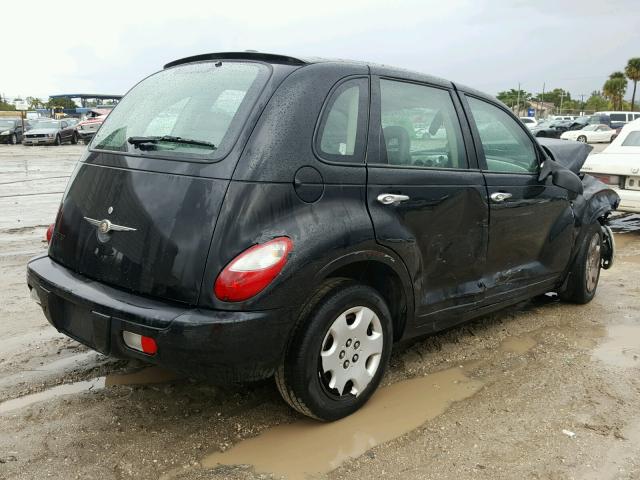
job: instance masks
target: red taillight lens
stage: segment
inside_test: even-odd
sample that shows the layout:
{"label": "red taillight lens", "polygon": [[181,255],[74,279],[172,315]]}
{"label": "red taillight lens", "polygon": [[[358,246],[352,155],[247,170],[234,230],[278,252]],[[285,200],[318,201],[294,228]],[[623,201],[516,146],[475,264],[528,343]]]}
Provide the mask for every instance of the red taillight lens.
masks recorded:
{"label": "red taillight lens", "polygon": [[46,235],[46,239],[47,243],[50,243],[51,241],[55,225],[56,224],[52,224],[47,228]]}
{"label": "red taillight lens", "polygon": [[215,282],[214,291],[217,298],[224,301],[235,302],[242,301],[254,296],[265,288],[278,274],[287,262],[288,256],[293,248],[293,242],[287,237],[279,237],[265,243],[253,246],[239,255],[222,270]]}

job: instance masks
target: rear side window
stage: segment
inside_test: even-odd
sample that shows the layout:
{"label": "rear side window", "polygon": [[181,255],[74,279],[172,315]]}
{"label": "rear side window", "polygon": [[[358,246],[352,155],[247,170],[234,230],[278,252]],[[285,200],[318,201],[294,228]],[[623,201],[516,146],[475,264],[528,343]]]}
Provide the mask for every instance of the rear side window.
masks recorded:
{"label": "rear side window", "polygon": [[501,109],[487,102],[471,97],[467,97],[472,115],[477,127],[487,163],[487,170],[496,172],[515,173],[532,173],[537,171],[538,167],[537,157],[533,143],[518,123]]}
{"label": "rear side window", "polygon": [[627,136],[624,141],[623,140],[622,146],[629,146],[640,147],[640,131],[631,131]]}
{"label": "rear side window", "polygon": [[364,159],[366,128],[368,113],[368,78],[358,78],[343,82],[333,91],[323,111],[316,139],[316,149],[322,158],[330,161],[363,163]]}
{"label": "rear side window", "polygon": [[626,122],[627,120],[627,115],[623,113],[613,113],[611,114],[610,115],[610,119],[611,121],[622,122]]}
{"label": "rear side window", "polygon": [[[144,155],[210,161],[222,158],[232,147],[270,73],[269,67],[259,63],[225,61],[221,62],[207,62],[184,65],[161,71],[142,81],[129,92],[109,115],[93,140],[91,148],[133,153]],[[140,138],[156,141],[134,144],[129,139]],[[177,141],[176,137],[194,142]]]}

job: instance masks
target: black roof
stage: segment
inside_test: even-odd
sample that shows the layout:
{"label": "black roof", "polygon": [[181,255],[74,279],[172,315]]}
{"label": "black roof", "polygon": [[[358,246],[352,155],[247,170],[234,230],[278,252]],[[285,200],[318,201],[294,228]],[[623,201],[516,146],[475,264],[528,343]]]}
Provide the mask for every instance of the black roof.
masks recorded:
{"label": "black roof", "polygon": [[271,63],[284,64],[302,66],[311,64],[333,62],[357,65],[365,65],[378,75],[396,76],[416,81],[427,81],[438,85],[453,86],[459,90],[481,97],[497,101],[493,96],[458,83],[454,83],[449,80],[419,72],[392,66],[360,61],[317,57],[297,57],[253,51],[245,51],[243,52],[219,52],[196,55],[172,61],[164,65],[164,69],[180,65],[195,62],[222,59],[240,59],[260,61]]}

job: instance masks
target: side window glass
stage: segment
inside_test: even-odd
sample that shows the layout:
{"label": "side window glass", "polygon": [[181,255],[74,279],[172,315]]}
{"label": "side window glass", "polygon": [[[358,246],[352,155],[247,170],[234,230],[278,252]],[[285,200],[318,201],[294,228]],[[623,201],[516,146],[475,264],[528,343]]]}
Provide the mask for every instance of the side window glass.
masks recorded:
{"label": "side window glass", "polygon": [[467,97],[472,115],[480,135],[480,139],[485,155],[488,170],[496,172],[519,173],[532,173],[538,171],[538,161],[533,143],[516,121],[499,108],[484,101],[471,97]]}
{"label": "side window glass", "polygon": [[380,80],[381,100],[380,163],[399,166],[442,168],[467,168],[468,165],[458,118],[449,92],[444,89],[397,81]]}
{"label": "side window glass", "polygon": [[316,149],[323,159],[340,162],[363,162],[368,112],[368,79],[360,78],[344,82],[333,92],[325,107],[316,139]]}

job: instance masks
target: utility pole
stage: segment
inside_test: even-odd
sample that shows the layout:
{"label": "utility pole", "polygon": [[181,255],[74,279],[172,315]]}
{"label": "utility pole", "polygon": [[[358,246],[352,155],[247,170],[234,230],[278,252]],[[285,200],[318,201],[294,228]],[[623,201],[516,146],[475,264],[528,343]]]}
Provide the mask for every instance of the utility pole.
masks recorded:
{"label": "utility pole", "polygon": [[[544,101],[544,96],[545,92],[546,82],[543,82],[543,86],[541,98],[541,103],[543,107]],[[539,109],[537,110],[541,111],[541,106],[539,103]]]}
{"label": "utility pole", "polygon": [[565,93],[563,89],[560,96],[561,98],[560,109],[559,114],[562,115],[563,97],[564,99]]}
{"label": "utility pole", "polygon": [[521,85],[520,87],[520,82],[518,83],[517,98],[516,111],[516,115],[519,116],[519,107],[520,95],[520,91]]}
{"label": "utility pole", "polygon": [[581,110],[580,115],[584,115],[584,100],[585,94],[580,94],[581,100]]}

